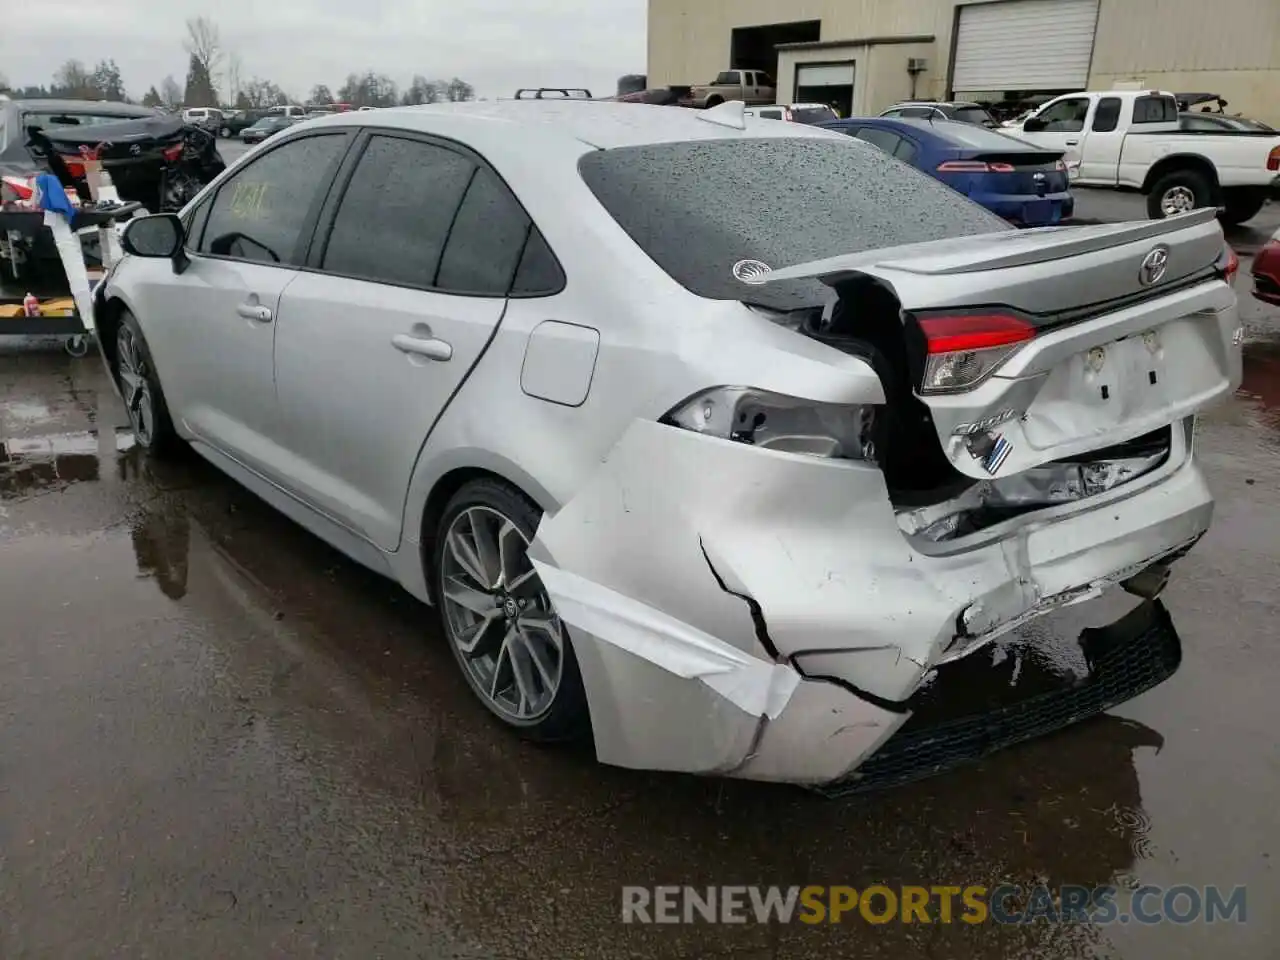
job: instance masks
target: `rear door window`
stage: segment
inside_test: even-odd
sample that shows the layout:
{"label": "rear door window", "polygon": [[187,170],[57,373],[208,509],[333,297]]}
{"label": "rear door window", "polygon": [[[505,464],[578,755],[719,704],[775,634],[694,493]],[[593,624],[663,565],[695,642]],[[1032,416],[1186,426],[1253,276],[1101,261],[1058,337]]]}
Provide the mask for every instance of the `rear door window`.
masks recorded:
{"label": "rear door window", "polygon": [[889,155],[893,154],[902,138],[897,134],[890,131],[872,127],[863,127],[857,132],[857,137],[879,148]]}
{"label": "rear door window", "polygon": [[510,289],[530,229],[530,220],[519,203],[502,181],[491,170],[481,167],[476,170],[453,222],[441,261],[436,286],[446,292],[505,297]]}
{"label": "rear door window", "polygon": [[1104,97],[1098,102],[1091,128],[1093,132],[1111,132],[1117,129],[1121,110],[1121,100],[1116,97]]}
{"label": "rear door window", "polygon": [[358,163],[339,206],[321,262],[322,270],[347,276],[408,286],[434,287],[449,232],[477,165],[465,155],[435,144],[377,134],[371,138]]}
{"label": "rear door window", "polygon": [[344,133],[311,136],[286,143],[254,159],[221,186],[212,204],[197,250],[203,254],[281,265],[299,265],[310,236],[314,213],[326,195],[349,139]]}
{"label": "rear door window", "polygon": [[[580,174],[601,204],[652,260],[676,281],[698,296],[751,302],[783,310],[822,305],[828,289],[817,280],[785,281],[752,287],[733,276],[733,265],[743,259],[757,259],[774,269],[832,256],[907,243],[1009,230],[1009,225],[938,181],[866,145],[842,138],[761,137],[676,142],[591,151],[579,161]],[[760,198],[776,196],[779,184],[787,184],[787,202],[770,206],[767,217],[761,215]]]}

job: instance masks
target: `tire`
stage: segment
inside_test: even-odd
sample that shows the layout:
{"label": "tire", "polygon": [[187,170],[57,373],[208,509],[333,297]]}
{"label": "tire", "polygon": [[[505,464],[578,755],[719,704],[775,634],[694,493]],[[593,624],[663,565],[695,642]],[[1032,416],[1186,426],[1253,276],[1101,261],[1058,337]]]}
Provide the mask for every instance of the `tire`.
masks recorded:
{"label": "tire", "polygon": [[163,459],[178,453],[183,445],[174,427],[147,342],[135,317],[126,309],[121,315],[116,337],[116,350],[113,369],[137,443],[151,456]]}
{"label": "tire", "polygon": [[1164,175],[1157,180],[1146,198],[1149,219],[1163,219],[1173,214],[1214,205],[1211,183],[1204,175],[1193,169],[1178,169]]}
{"label": "tire", "polygon": [[87,335],[74,335],[65,339],[63,346],[67,354],[73,358],[79,359],[85,357],[88,353],[89,347]]}
{"label": "tire", "polygon": [[433,585],[445,637],[471,690],[493,715],[527,739],[553,743],[581,739],[590,729],[588,706],[580,672],[566,626],[559,620],[526,554],[542,513],[519,489],[496,479],[480,479],[465,484],[447,503],[437,528],[432,559]]}
{"label": "tire", "polygon": [[1224,225],[1233,226],[1241,225],[1256,216],[1265,204],[1267,198],[1265,192],[1245,189],[1227,189],[1224,196],[1224,210],[1220,212],[1219,219]]}
{"label": "tire", "polygon": [[722,97],[715,95],[716,96],[709,97],[704,106],[708,110],[725,102]]}
{"label": "tire", "polygon": [[222,138],[229,138],[231,135],[231,130],[228,126],[224,126],[220,128],[218,135]]}

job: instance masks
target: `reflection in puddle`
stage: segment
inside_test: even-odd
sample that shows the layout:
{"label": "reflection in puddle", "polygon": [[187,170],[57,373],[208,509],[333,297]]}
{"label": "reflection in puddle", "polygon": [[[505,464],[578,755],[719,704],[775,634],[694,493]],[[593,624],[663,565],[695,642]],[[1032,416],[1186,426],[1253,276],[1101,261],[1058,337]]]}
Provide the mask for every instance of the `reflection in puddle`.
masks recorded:
{"label": "reflection in puddle", "polygon": [[[100,478],[100,466],[103,455],[102,438],[96,429],[76,432],[18,438],[0,441],[0,498],[14,499],[36,493],[59,489],[78,482],[95,481]],[[115,454],[121,470],[125,469],[124,459],[135,446],[136,439],[129,427],[117,427],[107,441],[107,451]]]}
{"label": "reflection in puddle", "polygon": [[1260,406],[1258,412],[1263,423],[1274,430],[1280,431],[1280,342],[1256,342],[1246,345],[1243,357],[1243,380],[1240,390],[1241,395],[1259,402]]}

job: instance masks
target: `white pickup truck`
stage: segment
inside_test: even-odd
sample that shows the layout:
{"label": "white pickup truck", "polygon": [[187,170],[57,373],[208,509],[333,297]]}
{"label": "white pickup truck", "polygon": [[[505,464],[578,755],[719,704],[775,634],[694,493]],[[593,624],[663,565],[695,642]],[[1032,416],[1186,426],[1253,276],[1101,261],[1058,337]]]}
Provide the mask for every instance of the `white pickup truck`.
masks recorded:
{"label": "white pickup truck", "polygon": [[1159,91],[1114,90],[1068,94],[1055,98],[1003,132],[1037,145],[1063,151],[1074,185],[1139,191],[1146,195],[1149,218],[1158,219],[1195,208],[1217,206],[1224,224],[1240,224],[1255,216],[1269,197],[1280,197],[1280,135],[1267,131],[1180,131],[1178,104],[1173,94]]}

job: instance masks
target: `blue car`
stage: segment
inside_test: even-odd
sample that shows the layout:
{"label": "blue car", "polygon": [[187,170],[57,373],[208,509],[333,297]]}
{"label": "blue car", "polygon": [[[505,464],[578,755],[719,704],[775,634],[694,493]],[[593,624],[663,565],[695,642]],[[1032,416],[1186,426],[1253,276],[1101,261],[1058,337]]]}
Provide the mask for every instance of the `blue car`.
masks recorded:
{"label": "blue car", "polygon": [[886,118],[852,118],[819,124],[869,142],[944,183],[1015,225],[1031,227],[1056,224],[1071,218],[1075,209],[1067,169],[1060,152],[1044,149],[982,126],[954,121]]}

